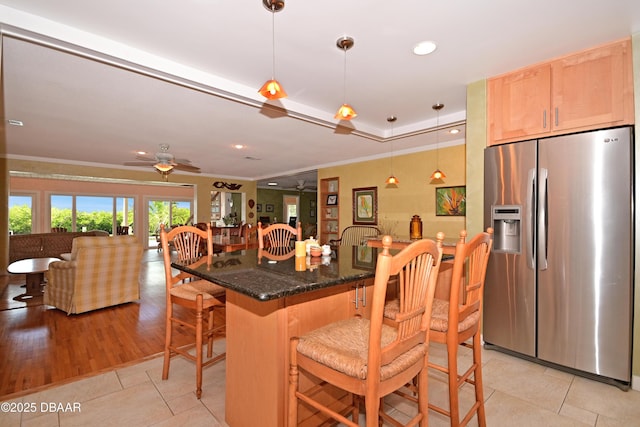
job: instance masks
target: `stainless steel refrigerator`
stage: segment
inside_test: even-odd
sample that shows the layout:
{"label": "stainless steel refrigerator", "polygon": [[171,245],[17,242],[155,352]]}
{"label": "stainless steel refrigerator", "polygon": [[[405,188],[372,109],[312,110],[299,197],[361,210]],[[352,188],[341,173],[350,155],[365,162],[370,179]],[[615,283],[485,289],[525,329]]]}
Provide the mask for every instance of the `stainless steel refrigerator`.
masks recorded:
{"label": "stainless steel refrigerator", "polygon": [[630,385],[632,332],[634,203],[633,127],[623,127],[488,147],[485,151],[485,188],[484,211],[485,225],[495,228],[494,245],[487,272],[484,299],[483,337],[487,346],[508,351],[626,388]]}

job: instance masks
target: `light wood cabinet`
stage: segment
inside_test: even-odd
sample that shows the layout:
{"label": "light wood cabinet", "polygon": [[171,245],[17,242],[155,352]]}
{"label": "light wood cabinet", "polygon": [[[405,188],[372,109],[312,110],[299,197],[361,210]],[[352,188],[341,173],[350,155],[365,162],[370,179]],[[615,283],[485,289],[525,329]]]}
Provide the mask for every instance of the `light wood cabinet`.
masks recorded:
{"label": "light wood cabinet", "polygon": [[521,140],[634,123],[633,82],[630,39],[620,41],[499,76],[488,80],[487,89],[488,115],[488,144],[492,145]]}
{"label": "light wood cabinet", "polygon": [[319,217],[319,242],[322,244],[328,244],[330,240],[339,238],[340,225],[339,220],[339,177],[321,179],[320,184],[320,209],[318,213]]}

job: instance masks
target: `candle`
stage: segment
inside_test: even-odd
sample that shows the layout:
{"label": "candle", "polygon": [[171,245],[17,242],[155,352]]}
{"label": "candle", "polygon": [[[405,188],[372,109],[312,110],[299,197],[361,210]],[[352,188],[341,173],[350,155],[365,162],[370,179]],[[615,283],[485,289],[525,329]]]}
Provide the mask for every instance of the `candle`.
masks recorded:
{"label": "candle", "polygon": [[295,255],[297,258],[306,256],[306,242],[304,241],[296,241],[295,244]]}

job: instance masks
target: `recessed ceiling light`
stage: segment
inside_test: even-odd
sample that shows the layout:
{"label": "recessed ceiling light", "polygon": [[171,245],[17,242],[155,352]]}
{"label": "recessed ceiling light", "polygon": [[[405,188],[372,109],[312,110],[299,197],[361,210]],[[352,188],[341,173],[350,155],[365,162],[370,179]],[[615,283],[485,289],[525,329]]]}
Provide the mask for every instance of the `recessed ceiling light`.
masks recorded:
{"label": "recessed ceiling light", "polygon": [[456,134],[460,132],[459,129],[452,129],[448,132],[451,134]]}
{"label": "recessed ceiling light", "polygon": [[245,146],[241,144],[235,144],[234,143],[233,148],[237,149],[241,149],[245,148]]}
{"label": "recessed ceiling light", "polygon": [[276,186],[279,184],[275,182],[268,182],[267,185],[270,186]]}
{"label": "recessed ceiling light", "polygon": [[413,49],[414,54],[419,55],[426,55],[431,53],[436,50],[437,47],[435,42],[431,41],[422,41],[415,45]]}
{"label": "recessed ceiling light", "polygon": [[7,120],[8,124],[16,126],[23,126],[23,122],[19,120],[12,119],[8,119],[10,120]]}

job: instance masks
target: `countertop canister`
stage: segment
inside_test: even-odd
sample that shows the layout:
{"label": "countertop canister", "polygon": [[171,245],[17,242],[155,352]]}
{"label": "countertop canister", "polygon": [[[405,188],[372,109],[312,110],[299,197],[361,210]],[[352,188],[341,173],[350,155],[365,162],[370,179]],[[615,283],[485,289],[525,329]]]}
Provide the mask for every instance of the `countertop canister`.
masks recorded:
{"label": "countertop canister", "polygon": [[413,216],[410,222],[410,239],[415,240],[423,239],[422,238],[422,231],[423,225],[421,219],[419,215],[413,215]]}

